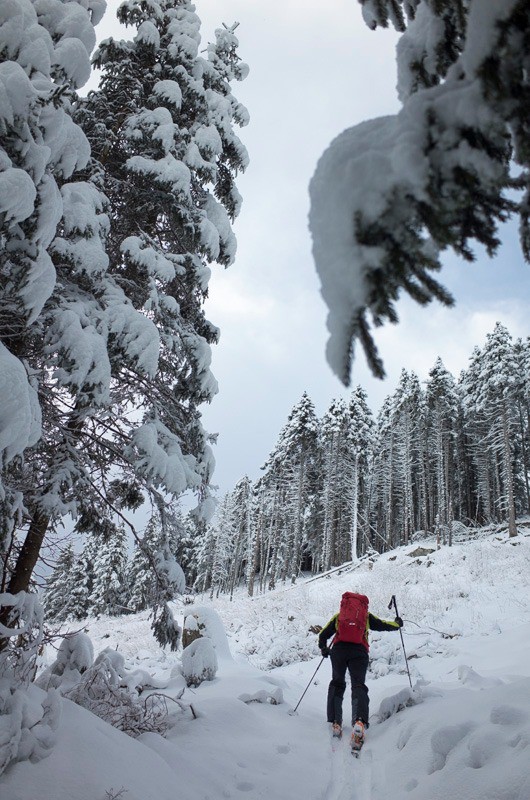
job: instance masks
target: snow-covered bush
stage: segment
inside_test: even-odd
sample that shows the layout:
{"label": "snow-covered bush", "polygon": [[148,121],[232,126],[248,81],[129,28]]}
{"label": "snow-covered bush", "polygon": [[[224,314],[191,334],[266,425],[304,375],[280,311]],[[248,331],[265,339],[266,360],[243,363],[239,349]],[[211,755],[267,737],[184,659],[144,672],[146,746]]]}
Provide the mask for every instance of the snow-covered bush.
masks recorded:
{"label": "snow-covered bush", "polygon": [[89,636],[81,631],[71,636],[65,637],[60,645],[57,658],[51,673],[62,676],[68,670],[75,670],[82,674],[92,665],[94,658],[93,646]]}
{"label": "snow-covered bush", "polygon": [[119,652],[110,648],[106,648],[96,658],[94,664],[96,666],[106,660],[120,678],[120,687],[125,688],[131,692],[136,692],[140,694],[146,689],[164,688],[167,684],[167,681],[155,678],[144,669],[129,669],[126,664],[124,656]]}
{"label": "snow-covered bush", "polygon": [[231,659],[231,655],[225,630],[220,617],[214,610],[205,606],[192,606],[186,613],[184,620],[183,633],[182,673],[186,680],[188,686],[197,686],[203,681],[213,679],[218,671],[218,658]]}
{"label": "snow-covered bush", "polygon": [[3,647],[0,651],[0,775],[11,763],[27,760],[35,761],[48,755],[56,740],[55,734],[60,718],[60,698],[55,690],[43,691],[31,683],[35,672],[38,653],[42,643],[42,611],[35,595],[23,593],[12,595],[5,593],[0,595],[0,607],[4,610],[3,620],[0,624],[0,642],[3,638]]}
{"label": "snow-covered bush", "polygon": [[0,679],[0,776],[11,763],[28,760],[35,762],[48,755],[56,742],[56,731],[59,723],[61,710],[59,694],[53,689],[46,692],[32,684],[24,685],[3,675]]}
{"label": "snow-covered bush", "polygon": [[286,622],[283,626],[281,621],[277,621],[273,637],[263,636],[262,631],[256,630],[255,635],[251,634],[243,649],[252,664],[262,669],[267,670],[301,661],[308,661],[318,655],[317,639],[316,635],[309,632],[302,632],[294,629],[292,623]]}
{"label": "snow-covered bush", "polygon": [[64,638],[59,646],[56,659],[37,679],[37,684],[43,688],[60,688],[63,692],[75,685],[81,680],[81,676],[91,667],[94,661],[94,654],[93,645],[89,636],[82,632],[77,632]]}
{"label": "snow-covered bush", "polygon": [[158,693],[141,698],[136,689],[126,687],[120,673],[124,668],[124,660],[112,651],[103,651],[92,666],[84,673],[80,681],[66,692],[64,696],[93,713],[113,726],[135,738],[146,732],[156,732],[162,735],[168,729],[169,723],[167,699]]}
{"label": "snow-covered bush", "polygon": [[182,673],[188,686],[199,686],[202,682],[213,680],[216,675],[218,667],[218,663],[215,649],[211,639],[201,637],[191,642],[183,651],[182,656]]}
{"label": "snow-covered bush", "polygon": [[183,639],[183,645],[185,648],[200,637],[204,637],[210,640],[218,656],[224,658],[230,659],[231,655],[225,630],[219,614],[211,608],[204,606],[192,606],[186,613],[184,620]]}
{"label": "snow-covered bush", "polygon": [[163,603],[155,605],[152,627],[153,633],[158,643],[163,647],[169,644],[171,650],[177,650],[180,642],[181,634],[181,629],[174,617],[167,603]]}

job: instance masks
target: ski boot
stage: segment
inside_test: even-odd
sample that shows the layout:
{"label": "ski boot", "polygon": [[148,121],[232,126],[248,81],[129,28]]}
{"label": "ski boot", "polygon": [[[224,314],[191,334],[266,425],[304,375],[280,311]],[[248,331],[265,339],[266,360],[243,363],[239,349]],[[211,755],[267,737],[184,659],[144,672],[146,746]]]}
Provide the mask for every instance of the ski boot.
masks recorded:
{"label": "ski boot", "polygon": [[333,722],[332,725],[332,736],[335,738],[339,738],[339,740],[342,736],[342,726],[341,724],[337,722]]}
{"label": "ski boot", "polygon": [[365,733],[365,723],[361,720],[356,720],[353,727],[353,731],[351,737],[351,750],[354,756],[358,757],[362,747],[364,743]]}

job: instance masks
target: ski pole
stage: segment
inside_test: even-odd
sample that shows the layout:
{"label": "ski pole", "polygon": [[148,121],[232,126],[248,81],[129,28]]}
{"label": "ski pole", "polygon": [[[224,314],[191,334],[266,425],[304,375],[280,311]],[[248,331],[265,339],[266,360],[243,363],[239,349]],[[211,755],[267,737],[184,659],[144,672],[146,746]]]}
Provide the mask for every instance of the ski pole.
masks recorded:
{"label": "ski pole", "polygon": [[[399,631],[401,639],[408,676],[411,689],[413,689],[406,653],[404,643],[401,627],[400,626]],[[389,611],[394,605],[395,613],[396,617],[399,617],[395,595],[393,595],[388,606]]]}
{"label": "ski pole", "polygon": [[318,671],[323,662],[325,657],[322,658],[317,667],[313,675],[307,685],[298,702],[293,710],[289,712],[290,715],[294,715],[302,700],[310,686]]}

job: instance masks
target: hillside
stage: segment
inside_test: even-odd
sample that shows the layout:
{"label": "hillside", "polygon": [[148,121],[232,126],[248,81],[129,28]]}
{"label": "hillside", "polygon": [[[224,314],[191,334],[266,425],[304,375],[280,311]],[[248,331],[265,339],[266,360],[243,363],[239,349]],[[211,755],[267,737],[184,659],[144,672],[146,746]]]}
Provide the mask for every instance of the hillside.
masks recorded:
{"label": "hillside", "polygon": [[[501,531],[487,529],[448,548],[423,541],[253,599],[239,593],[233,600],[196,598],[199,605],[217,610],[227,633],[215,636],[220,669],[215,680],[185,691],[181,701],[192,705],[174,713],[167,736],[150,733],[133,740],[72,703],[65,701],[57,746],[42,762],[14,764],[0,780],[1,800],[216,800],[220,798],[269,798],[273,800],[446,800],[529,800],[530,788],[530,526],[520,525],[516,540]],[[325,701],[330,672],[329,662],[324,661],[294,717],[290,714],[320,662],[312,625],[326,623],[346,589],[367,593],[373,613],[385,617],[390,596],[395,593],[405,625],[403,632],[414,689],[411,695],[398,634],[371,634],[371,727],[360,761],[353,761],[343,740],[333,751],[325,719]],[[179,654],[164,653],[154,642],[145,613],[133,616],[85,622],[97,653],[105,647],[120,650],[130,667],[150,672],[167,696],[177,696],[182,689]],[[177,604],[174,611],[180,618],[188,606]],[[413,704],[398,711],[405,700]]]}

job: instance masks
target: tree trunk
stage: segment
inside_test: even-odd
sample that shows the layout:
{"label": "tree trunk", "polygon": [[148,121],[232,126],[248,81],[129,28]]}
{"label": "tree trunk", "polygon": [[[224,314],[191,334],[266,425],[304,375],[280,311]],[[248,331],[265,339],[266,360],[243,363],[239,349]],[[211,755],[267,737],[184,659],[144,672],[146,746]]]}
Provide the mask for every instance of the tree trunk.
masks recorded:
{"label": "tree trunk", "polygon": [[358,466],[359,464],[359,455],[358,451],[355,455],[355,458],[353,480],[354,484],[353,491],[352,525],[350,546],[351,554],[351,560],[353,561],[357,560],[358,539],[358,506],[359,484]]}
{"label": "tree trunk", "polygon": [[28,591],[32,574],[36,565],[45,535],[50,523],[50,517],[38,511],[31,521],[25,540],[18,557],[8,585],[8,593],[15,594],[22,591]]}
{"label": "tree trunk", "polygon": [[515,518],[515,507],[514,500],[513,479],[511,461],[511,456],[509,438],[509,428],[506,407],[504,404],[502,414],[503,438],[503,451],[505,466],[505,472],[507,485],[508,501],[508,515],[509,537],[517,537],[517,530]]}

